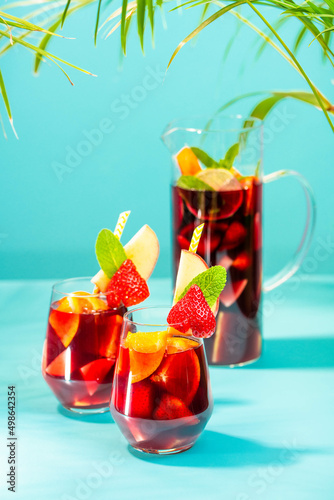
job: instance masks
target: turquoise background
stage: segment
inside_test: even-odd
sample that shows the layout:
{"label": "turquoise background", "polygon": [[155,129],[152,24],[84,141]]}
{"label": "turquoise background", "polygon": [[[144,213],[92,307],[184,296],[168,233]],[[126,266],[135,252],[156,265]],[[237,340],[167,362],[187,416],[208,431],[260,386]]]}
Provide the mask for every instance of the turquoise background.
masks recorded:
{"label": "turquoise background", "polygon": [[[50,51],[97,74],[95,78],[70,70],[75,86],[71,87],[57,67],[44,64],[38,78],[32,77],[32,55],[17,47],[0,60],[20,141],[16,140],[8,129],[8,141],[1,139],[1,164],[0,177],[2,214],[0,228],[1,278],[52,278],[94,274],[97,268],[94,252],[95,237],[102,226],[113,229],[119,212],[130,209],[132,213],[124,235],[124,242],[146,222],[157,232],[161,245],[161,255],[154,276],[164,277],[170,274],[170,226],[169,195],[170,157],[159,138],[167,122],[176,117],[214,112],[223,103],[239,94],[262,89],[306,89],[303,79],[269,47],[257,62],[253,58],[257,39],[247,27],[236,32],[236,23],[229,15],[200,34],[195,47],[189,44],[176,57],[163,83],[162,74],[177,43],[194,28],[200,11],[167,13],[168,29],[164,30],[158,17],[156,25],[156,49],[152,49],[147,35],[146,56],[142,57],[134,26],[128,45],[128,55],[119,69],[119,31],[106,40],[99,39],[97,49],[91,43],[96,6],[83,11],[66,22],[63,34],[75,36],[76,40],[52,40]],[[273,133],[268,118],[269,139],[265,145],[264,168],[266,173],[282,168],[291,168],[302,172],[313,186],[318,206],[318,218],[315,236],[304,273],[310,275],[334,272],[333,250],[330,246],[319,256],[319,243],[334,240],[333,189],[333,135],[323,115],[307,105],[288,100],[277,109],[287,118],[280,132]],[[283,180],[265,187],[265,274],[273,273],[289,258],[298,242],[305,215],[305,205],[300,188],[291,180]],[[334,95],[329,66],[322,63],[318,48],[314,45],[304,47],[300,57],[312,78],[329,98]],[[251,109],[252,101],[243,101],[230,111],[246,113]],[[227,58],[223,61],[224,50],[231,36],[235,36],[235,42]],[[68,152],[79,151],[73,164],[65,163]],[[131,95],[130,104],[120,107],[125,95]],[[286,40],[293,41],[291,26],[286,32]],[[95,143],[87,146],[87,132]],[[65,173],[59,174],[59,164],[65,165]],[[105,131],[97,135],[92,131],[101,128]],[[148,75],[157,72],[156,80]],[[143,91],[148,82],[151,89]]]}

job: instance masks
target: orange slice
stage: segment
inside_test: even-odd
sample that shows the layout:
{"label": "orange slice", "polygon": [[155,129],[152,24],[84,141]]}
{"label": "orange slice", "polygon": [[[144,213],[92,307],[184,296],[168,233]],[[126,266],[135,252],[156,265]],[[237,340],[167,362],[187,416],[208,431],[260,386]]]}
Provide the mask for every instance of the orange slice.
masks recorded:
{"label": "orange slice", "polygon": [[164,356],[165,352],[165,345],[159,350],[152,353],[144,353],[136,351],[132,349],[129,350],[131,381],[133,383],[138,382],[145,379],[151,375],[159,366]]}
{"label": "orange slice", "polygon": [[77,331],[79,324],[79,314],[88,313],[95,311],[107,310],[108,306],[104,301],[96,297],[91,297],[89,293],[81,291],[78,291],[69,296],[62,298],[58,303],[57,309],[53,309],[50,314],[49,321],[65,348],[69,345]]}
{"label": "orange slice", "polygon": [[[84,308],[88,311],[94,311],[107,310],[108,308],[107,303],[97,297],[93,297],[87,292],[79,291],[72,294],[79,297],[69,297],[72,301],[73,306],[80,309],[80,311],[74,311],[77,312],[84,312]],[[83,299],[83,296],[88,297]],[[74,305],[73,303],[74,300]]]}
{"label": "orange slice", "polygon": [[55,309],[51,311],[49,319],[50,324],[60,339],[64,347],[68,347],[76,333],[79,325],[79,314],[71,313],[71,311],[65,310],[61,306],[61,308]]}
{"label": "orange slice", "polygon": [[167,331],[159,331],[155,332],[144,332],[128,333],[128,334],[124,343],[125,347],[132,349],[140,353],[155,353],[166,347],[167,339]]}
{"label": "orange slice", "polygon": [[71,372],[71,357],[67,351],[68,350],[65,350],[60,354],[47,366],[46,370],[45,370],[48,375],[55,376],[64,377],[65,375],[65,371],[67,371],[67,369],[70,374]]}
{"label": "orange slice", "polygon": [[192,340],[179,337],[175,337],[171,338],[167,338],[167,352],[168,354],[172,354],[178,352],[186,351],[186,350],[194,348],[198,346],[197,342]]}
{"label": "orange slice", "polygon": [[200,166],[199,162],[196,156],[193,152],[189,147],[184,147],[177,153],[175,157],[181,171],[182,175],[195,175],[202,170]]}
{"label": "orange slice", "polygon": [[179,331],[173,327],[171,327],[171,326],[167,328],[167,331],[168,337],[184,335],[184,333]]}
{"label": "orange slice", "polygon": [[138,382],[150,376],[159,366],[163,358],[166,349],[167,341],[167,331],[159,331],[157,332],[144,332],[128,333],[124,346],[129,348],[129,354],[131,378],[132,383]]}

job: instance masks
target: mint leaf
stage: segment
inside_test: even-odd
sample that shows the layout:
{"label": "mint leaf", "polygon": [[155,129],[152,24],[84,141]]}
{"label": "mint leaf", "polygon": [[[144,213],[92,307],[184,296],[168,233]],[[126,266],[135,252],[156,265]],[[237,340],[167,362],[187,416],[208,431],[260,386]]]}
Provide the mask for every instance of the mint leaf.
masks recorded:
{"label": "mint leaf", "polygon": [[214,266],[196,276],[187,286],[178,298],[178,300],[182,299],[185,295],[191,286],[195,284],[199,286],[209,306],[211,307],[214,305],[225,286],[226,282],[226,271],[224,267],[217,265],[219,266]]}
{"label": "mint leaf", "polygon": [[209,191],[213,191],[213,188],[212,188],[207,184],[194,176],[188,176],[182,175],[177,181],[176,185],[181,188],[186,189],[202,190]]}
{"label": "mint leaf", "polygon": [[208,168],[218,168],[219,166],[217,162],[205,152],[199,148],[195,147],[190,148],[200,162]]}
{"label": "mint leaf", "polygon": [[219,163],[219,168],[223,168],[230,169],[233,165],[235,158],[238,156],[239,152],[239,143],[234,143],[228,150],[225,155],[224,159],[220,160]]}
{"label": "mint leaf", "polygon": [[102,229],[98,235],[95,246],[96,256],[99,264],[101,268],[110,279],[119,268],[123,262],[127,259],[123,246],[119,240],[110,230],[106,229]]}

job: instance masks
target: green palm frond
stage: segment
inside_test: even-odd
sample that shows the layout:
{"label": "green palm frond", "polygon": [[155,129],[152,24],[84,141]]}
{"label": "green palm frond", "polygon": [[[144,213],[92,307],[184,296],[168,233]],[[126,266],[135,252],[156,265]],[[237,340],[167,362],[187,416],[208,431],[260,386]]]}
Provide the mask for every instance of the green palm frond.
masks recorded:
{"label": "green palm frond", "polygon": [[[64,69],[63,65],[70,67],[87,74],[94,76],[92,73],[52,54],[46,50],[46,47],[52,37],[68,38],[55,32],[61,24],[62,16],[62,12],[59,8],[59,2],[46,0],[46,5],[40,8],[40,0],[28,0],[26,3],[18,2],[7,5],[0,10],[0,56],[5,53],[17,44],[22,46],[35,54],[35,71],[37,71],[43,58],[47,59],[57,66],[67,78],[69,82],[73,85],[71,78]],[[3,76],[0,70],[0,85],[1,97],[10,123],[16,137],[17,135],[14,127],[12,114]],[[39,7],[28,14],[24,17],[19,17],[9,13],[8,10],[18,7],[26,6],[28,5],[39,5]],[[25,40],[34,33],[40,34],[42,38],[39,45],[35,45]],[[42,12],[47,15],[42,26],[33,22],[33,19],[38,16]],[[95,0],[80,0],[80,7],[85,5]],[[54,14],[54,9],[58,9],[58,13]],[[78,9],[78,1],[76,0],[76,6]],[[52,24],[47,25],[52,19]],[[1,123],[3,128],[3,123],[0,116]],[[17,34],[13,35],[14,29]],[[72,12],[76,9],[73,7]]]}
{"label": "green palm frond", "polygon": [[[265,95],[266,97],[258,102],[251,112],[249,116],[263,120],[266,118],[266,117],[278,103],[285,99],[293,99],[307,104],[317,108],[321,109],[316,98],[313,93],[304,91],[294,90],[296,91],[261,91],[244,94],[229,101],[219,108],[216,114],[217,115],[223,112],[227,109],[241,100],[259,96],[260,95]],[[321,98],[323,105],[329,113],[334,114],[334,106],[323,94]]]}
{"label": "green palm frond", "polygon": [[[17,135],[14,127],[11,109],[4,81],[1,70],[0,71],[0,90],[2,97],[7,113],[11,126],[16,137],[17,137]],[[1,121],[2,123],[2,118]]]}
{"label": "green palm frond", "polygon": [[[224,2],[217,0],[189,0],[180,5],[170,0],[122,0],[122,6],[105,16],[105,20],[100,23],[102,0],[45,0],[43,11],[46,15],[46,20],[41,26],[37,26],[42,35],[39,45],[27,47],[25,39],[31,31],[36,30],[34,23],[34,15],[40,8],[40,0],[20,0],[1,9],[7,12],[11,9],[29,5],[39,7],[22,19],[0,12],[0,25],[3,24],[7,31],[0,31],[0,37],[6,37],[10,40],[0,50],[0,55],[18,43],[35,52],[35,72],[39,69],[42,58],[50,58],[54,63],[68,64],[45,51],[50,40],[62,26],[67,16],[95,2],[97,6],[94,34],[94,41],[96,42],[98,32],[102,27],[106,27],[106,39],[120,27],[121,50],[126,55],[129,27],[133,18],[137,17],[137,30],[139,42],[144,52],[145,29],[149,27],[154,41],[155,17],[158,11],[163,12],[163,7],[168,6],[170,12],[180,8],[187,10],[197,7],[201,8],[201,17],[197,27],[179,44],[172,55],[168,67],[184,45],[196,37],[208,26],[214,22],[222,19],[227,14],[233,15],[241,24],[251,29],[259,37],[261,44],[257,54],[261,54],[265,47],[271,47],[278,53],[295,69],[313,91],[311,93],[303,92],[308,99],[299,99],[321,109],[334,132],[334,126],[329,116],[333,114],[333,107],[312,81],[301,65],[296,55],[302,46],[314,42],[318,44],[323,57],[334,67],[334,49],[333,45],[334,25],[334,0],[301,0],[299,4],[292,0],[228,0]],[[263,109],[269,109],[270,104],[274,105],[287,97],[298,99],[297,94],[291,91],[288,97],[272,93],[264,100]],[[293,27],[295,37],[291,49],[280,34],[281,28],[289,26],[291,21],[295,23]],[[21,29],[21,35],[12,38],[11,29]],[[104,0],[104,8],[110,7],[111,0]],[[227,49],[232,46],[233,40],[229,40]],[[267,20],[269,14],[271,21]]]}
{"label": "green palm frond", "polygon": [[[292,0],[235,0],[222,3],[218,0],[189,0],[179,5],[174,6],[171,11],[181,8],[188,9],[196,7],[202,7],[202,15],[200,23],[185,39],[180,42],[171,57],[167,67],[168,69],[180,50],[191,40],[198,36],[202,30],[228,13],[233,15],[245,25],[252,29],[263,41],[260,51],[266,46],[271,46],[298,72],[311,89],[314,100],[312,104],[322,110],[331,128],[334,133],[334,125],[329,116],[329,112],[325,98],[309,77],[297,58],[296,53],[307,36],[307,34],[311,34],[313,40],[318,42],[325,58],[334,66],[334,53],[331,46],[334,27],[334,0],[318,1],[305,0],[301,4],[297,4]],[[141,45],[143,47],[145,11],[146,0],[138,0],[131,5],[131,15],[137,13],[137,21],[138,33]],[[292,50],[278,32],[279,28],[288,23],[292,19],[300,23]],[[129,12],[127,0],[123,0],[121,12],[121,43],[124,55],[126,51],[125,20]],[[271,8],[279,12],[279,17],[273,25],[262,12],[261,7]],[[250,14],[241,14],[239,10],[241,7],[249,9],[265,27],[268,31],[267,33],[257,25],[250,21]],[[210,5],[217,9],[209,17],[205,18]],[[270,100],[279,102],[278,96]],[[162,0],[158,5],[163,5]],[[114,26],[113,31],[118,27]]]}

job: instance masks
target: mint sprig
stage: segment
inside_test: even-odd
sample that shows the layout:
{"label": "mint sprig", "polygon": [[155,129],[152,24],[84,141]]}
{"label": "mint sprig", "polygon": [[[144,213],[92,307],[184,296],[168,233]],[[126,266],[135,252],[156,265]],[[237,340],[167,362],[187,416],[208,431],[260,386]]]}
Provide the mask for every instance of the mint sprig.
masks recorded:
{"label": "mint sprig", "polygon": [[210,157],[206,152],[199,148],[195,147],[190,148],[200,162],[207,168],[225,168],[229,170],[232,168],[235,159],[239,153],[239,143],[235,143],[226,151],[225,157],[217,161]]}
{"label": "mint sprig", "polygon": [[117,237],[108,229],[102,229],[98,235],[95,246],[96,256],[99,264],[101,268],[108,277],[111,278],[127,258],[123,247],[121,243]]}
{"label": "mint sprig", "polygon": [[219,168],[219,164],[211,157],[204,151],[201,149],[196,147],[192,147],[190,148],[200,162],[208,168]]}
{"label": "mint sprig", "polygon": [[184,189],[190,189],[208,191],[213,191],[213,188],[204,182],[194,176],[188,175],[190,176],[184,175],[182,175],[177,181],[177,186]]}
{"label": "mint sprig", "polygon": [[230,147],[226,153],[224,159],[219,160],[219,168],[224,168],[231,169],[233,165],[235,158],[238,156],[239,152],[239,143],[235,143]]}
{"label": "mint sprig", "polygon": [[186,287],[177,300],[181,300],[187,293],[191,286],[195,284],[199,286],[210,308],[214,305],[225,286],[226,282],[226,271],[224,267],[220,266],[214,266],[196,276]]}

